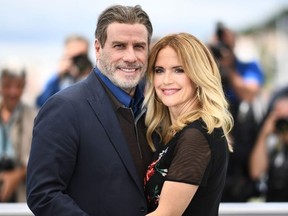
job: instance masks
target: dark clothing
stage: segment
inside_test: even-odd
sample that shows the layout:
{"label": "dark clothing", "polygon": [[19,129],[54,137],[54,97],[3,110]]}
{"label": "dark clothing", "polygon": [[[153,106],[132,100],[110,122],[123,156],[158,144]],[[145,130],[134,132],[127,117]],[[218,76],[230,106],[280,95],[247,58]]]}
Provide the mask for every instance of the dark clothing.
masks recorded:
{"label": "dark clothing", "polygon": [[266,201],[269,202],[287,202],[288,200],[288,144],[280,143],[282,144],[279,143],[271,153],[269,157],[269,163],[267,185]]}
{"label": "dark clothing", "polygon": [[[144,194],[142,181],[139,181],[139,172],[131,154],[131,150],[119,120],[119,115],[115,113],[113,102],[94,72],[90,74],[87,79],[63,90],[50,97],[38,114],[35,121],[31,151],[27,173],[27,204],[35,215],[47,216],[56,215],[66,216],[92,215],[113,216],[117,215],[121,216],[134,215],[144,216],[147,212],[146,201]],[[142,131],[143,114],[138,121],[134,121],[136,131]],[[149,152],[149,146],[143,143],[142,146],[145,152]],[[137,133],[132,135],[137,137]],[[142,137],[139,142],[143,141]]]}
{"label": "dark clothing", "polygon": [[199,187],[193,198],[183,215],[186,216],[190,215],[197,216],[213,216],[218,215],[218,210],[225,182],[227,165],[228,165],[228,148],[226,140],[221,129],[215,129],[212,134],[208,134],[205,125],[202,121],[198,120],[187,126],[179,132],[165,145],[156,151],[153,161],[149,167],[145,179],[145,189],[149,213],[157,208],[162,187],[165,181],[170,181],[181,182],[189,184],[198,185]]}
{"label": "dark clothing", "polygon": [[38,96],[37,95],[36,102],[36,106],[39,108],[47,101],[49,97],[50,97],[62,89],[60,87],[61,80],[60,76],[56,75],[54,75],[48,82],[45,87],[45,88],[42,93]]}
{"label": "dark clothing", "polygon": [[[234,120],[234,126],[231,132],[231,135],[233,139],[233,151],[230,155],[226,183],[223,193],[222,202],[246,202],[251,198],[259,195],[256,183],[250,178],[249,171],[249,160],[252,149],[254,146],[259,130],[260,123],[254,114],[253,105],[241,100],[237,96],[235,91],[229,84],[225,89],[225,94],[229,102],[230,110]],[[252,82],[257,83],[260,87],[264,82],[264,74],[262,69],[258,63],[253,61],[249,62],[243,62],[236,59],[235,63],[236,71],[246,83]],[[259,110],[255,111],[259,113]]]}
{"label": "dark clothing", "polygon": [[[266,202],[288,202],[288,144],[282,143],[278,142],[269,154],[269,163],[267,179],[267,183]],[[266,119],[272,111],[276,101],[282,98],[288,98],[288,86],[284,86],[276,91],[272,96],[268,108],[267,113],[264,118],[263,123],[264,124]],[[287,126],[284,132],[287,133]]]}
{"label": "dark clothing", "polygon": [[[151,161],[152,154],[149,148],[148,149],[148,144],[146,140],[146,128],[144,118],[135,119],[132,108],[123,106],[123,104],[118,101],[101,80],[99,77],[99,80],[102,84],[107,93],[112,101],[114,110],[119,120],[120,125],[124,135],[127,141],[131,154],[138,171],[140,183],[143,185],[144,176],[148,166]],[[137,123],[138,127],[135,127],[135,120]],[[143,109],[142,112],[146,112]],[[141,114],[137,117],[142,116]]]}
{"label": "dark clothing", "polygon": [[229,163],[227,173],[226,184],[224,189],[222,198],[221,202],[244,202],[248,201],[252,197],[259,196],[259,191],[257,187],[257,183],[250,178],[249,171],[249,158],[252,150],[255,144],[259,130],[259,122],[257,122],[253,113],[252,107],[250,106],[248,111],[244,114],[240,114],[237,112],[234,121],[234,127],[231,132],[233,139],[233,152],[230,153]]}

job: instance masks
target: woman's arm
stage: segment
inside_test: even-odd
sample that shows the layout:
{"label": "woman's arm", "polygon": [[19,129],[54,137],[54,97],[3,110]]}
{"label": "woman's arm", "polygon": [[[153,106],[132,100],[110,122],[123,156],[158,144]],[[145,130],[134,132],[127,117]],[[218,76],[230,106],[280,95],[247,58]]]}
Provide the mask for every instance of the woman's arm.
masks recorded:
{"label": "woman's arm", "polygon": [[198,188],[198,186],[190,184],[178,182],[169,181],[165,181],[161,193],[158,207],[155,211],[147,215],[148,216],[181,216],[190,203]]}

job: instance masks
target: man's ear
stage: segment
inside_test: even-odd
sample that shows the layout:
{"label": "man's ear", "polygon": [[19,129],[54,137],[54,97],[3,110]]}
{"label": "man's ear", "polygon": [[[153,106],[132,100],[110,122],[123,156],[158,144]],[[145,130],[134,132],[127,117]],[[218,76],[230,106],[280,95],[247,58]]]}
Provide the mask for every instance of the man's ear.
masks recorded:
{"label": "man's ear", "polygon": [[95,40],[94,44],[96,57],[98,58],[100,51],[101,47],[100,43],[98,39],[95,39]]}

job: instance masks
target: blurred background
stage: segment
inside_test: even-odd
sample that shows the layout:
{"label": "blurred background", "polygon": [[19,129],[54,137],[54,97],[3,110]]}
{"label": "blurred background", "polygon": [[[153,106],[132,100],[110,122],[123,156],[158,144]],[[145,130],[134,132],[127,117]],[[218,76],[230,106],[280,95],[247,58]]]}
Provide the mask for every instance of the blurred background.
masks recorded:
{"label": "blurred background", "polygon": [[81,34],[90,40],[89,55],[95,64],[95,57],[93,49],[94,34],[97,18],[100,12],[109,5],[118,3],[126,5],[140,4],[148,13],[153,23],[154,29],[154,37],[158,38],[168,33],[185,31],[195,35],[203,41],[208,43],[212,38],[216,23],[220,21],[236,32],[238,37],[235,50],[240,59],[244,60],[255,59],[259,60],[264,69],[266,79],[264,88],[268,93],[272,88],[284,85],[288,83],[288,7],[288,0],[243,0],[239,1],[227,0],[167,0],[163,1],[141,0],[107,0],[103,1],[89,0],[82,1],[72,0],[51,0],[47,1],[31,0],[1,0],[0,15],[0,67],[11,61],[17,61],[24,65],[28,72],[27,83],[24,95],[24,100],[33,105],[37,96],[49,78],[54,73],[63,50],[65,38],[71,34]]}
{"label": "blurred background", "polygon": [[[17,65],[26,69],[27,74],[24,94],[20,91],[23,101],[31,106],[35,106],[38,96],[48,92],[60,90],[59,84],[64,77],[62,84],[66,88],[66,78],[76,80],[71,74],[85,74],[83,65],[87,66],[95,65],[94,42],[94,33],[98,16],[107,7],[113,4],[133,5],[140,4],[150,17],[154,28],[153,39],[155,41],[161,37],[170,33],[187,32],[196,36],[203,42],[209,45],[216,41],[216,26],[220,22],[230,29],[236,37],[236,42],[231,49],[233,56],[237,58],[245,70],[241,72],[244,79],[244,74],[258,74],[257,82],[260,94],[248,104],[246,98],[239,98],[239,104],[237,104],[237,115],[233,116],[236,121],[234,141],[234,163],[230,156],[230,164],[235,165],[231,170],[236,170],[237,178],[232,178],[231,189],[225,190],[242,196],[238,199],[223,199],[224,202],[264,201],[267,197],[268,179],[274,179],[272,175],[267,178],[266,174],[271,172],[266,169],[264,174],[260,176],[254,175],[248,176],[248,172],[251,152],[255,144],[264,147],[260,142],[256,142],[259,129],[266,120],[263,107],[267,109],[268,102],[275,91],[286,86],[285,93],[288,99],[288,0],[167,0],[163,1],[141,0],[107,0],[103,1],[89,0],[51,0],[47,1],[31,0],[0,0],[0,70],[7,65]],[[285,129],[279,135],[286,135],[285,161],[281,150],[281,167],[277,161],[276,186],[283,185],[284,189],[280,189],[286,197],[282,201],[288,202],[288,122],[287,111],[285,111]],[[85,56],[72,55],[67,59],[69,46],[65,45],[66,39],[72,35],[79,35],[89,40],[88,58],[86,54],[87,47],[84,39]],[[5,103],[4,80],[2,76],[0,88],[1,94],[0,107],[3,112],[3,100]],[[6,88],[7,101],[15,99],[15,88]],[[258,165],[265,154],[259,155],[251,165]],[[248,180],[246,185],[239,175],[244,173]],[[246,196],[248,182],[253,193]],[[222,40],[218,38],[222,48],[227,48],[223,42],[223,31]],[[46,84],[51,80],[55,83],[47,89]],[[270,161],[276,161],[278,154]],[[262,69],[255,66],[257,61]],[[226,31],[226,40],[230,31]],[[222,79],[225,74],[222,69]],[[63,57],[66,49],[67,55]],[[61,74],[59,69],[62,64]],[[233,82],[229,79],[229,85]],[[225,185],[229,186],[229,180]],[[280,185],[278,180],[284,183]],[[92,71],[90,66],[88,72]],[[221,55],[222,60],[226,60]],[[77,76],[77,81],[81,79]],[[250,77],[245,77],[249,81]]]}

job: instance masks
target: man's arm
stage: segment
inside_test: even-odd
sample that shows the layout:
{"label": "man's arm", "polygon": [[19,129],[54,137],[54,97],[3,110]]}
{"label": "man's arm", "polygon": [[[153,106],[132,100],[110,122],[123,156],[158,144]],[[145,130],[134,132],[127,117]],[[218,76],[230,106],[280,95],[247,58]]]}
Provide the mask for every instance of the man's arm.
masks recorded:
{"label": "man's arm", "polygon": [[46,103],[37,116],[35,122],[30,156],[27,169],[27,203],[29,207],[35,215],[47,216],[56,215],[69,216],[88,215],[84,212],[83,212],[70,196],[65,192],[69,186],[69,183],[75,167],[77,152],[77,142],[78,138],[77,123],[77,116],[73,107],[69,102],[62,98],[58,97],[54,97]]}

